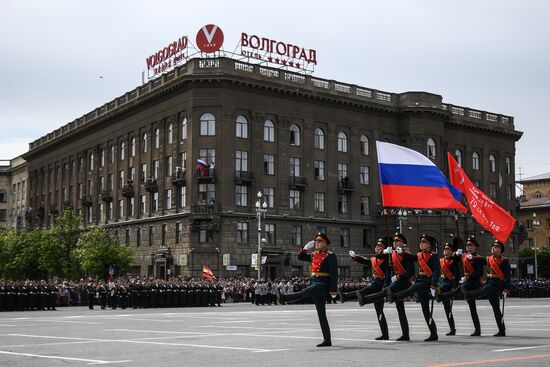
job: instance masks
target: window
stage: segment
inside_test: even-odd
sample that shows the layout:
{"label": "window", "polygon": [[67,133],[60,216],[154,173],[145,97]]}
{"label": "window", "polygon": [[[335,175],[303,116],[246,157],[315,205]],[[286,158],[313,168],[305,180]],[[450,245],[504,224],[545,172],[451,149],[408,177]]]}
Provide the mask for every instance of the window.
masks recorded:
{"label": "window", "polygon": [[141,170],[140,175],[141,175],[140,179],[141,183],[144,183],[146,178],[147,178],[147,165],[148,164],[145,163],[141,164]]}
{"label": "window", "polygon": [[246,151],[237,150],[236,153],[236,171],[237,173],[244,172],[248,172],[248,152]]}
{"label": "window", "polygon": [[166,191],[165,189],[165,209],[168,210],[172,208],[172,191],[171,189],[167,189]]}
{"label": "window", "polygon": [[125,157],[125,143],[123,142],[121,142],[120,147],[120,160],[123,161],[124,161]]}
{"label": "window", "polygon": [[508,155],[505,159],[506,169],[506,173],[509,175],[511,175],[512,170],[511,166],[512,162],[511,161],[511,157],[508,157]]}
{"label": "window", "polygon": [[180,207],[182,207],[182,208],[186,206],[186,186],[183,186],[178,189],[180,190],[179,203]]}
{"label": "window", "polygon": [[347,135],[343,132],[339,132],[338,135],[338,151],[341,152],[347,152],[348,150],[348,139]]}
{"label": "window", "polygon": [[154,145],[155,149],[158,149],[160,146],[160,129],[158,128],[157,127],[154,131]]}
{"label": "window", "polygon": [[340,246],[343,247],[349,247],[350,232],[349,228],[341,228],[340,231]]}
{"label": "window", "polygon": [[495,183],[490,183],[489,190],[489,196],[494,199],[496,199],[497,195],[497,184]]}
{"label": "window", "polygon": [[181,243],[182,241],[183,225],[181,222],[177,222],[175,228],[175,243]]}
{"label": "window", "polygon": [[264,123],[264,141],[267,142],[275,142],[275,126],[273,122],[267,119]]}
{"label": "window", "polygon": [[314,167],[315,179],[320,181],[324,181],[325,179],[325,162],[323,161],[314,161]]}
{"label": "window", "polygon": [[111,146],[110,162],[113,163],[115,162],[115,147],[116,146],[112,145]]}
{"label": "window", "polygon": [[200,118],[200,135],[203,136],[214,136],[215,134],[215,119],[213,115],[209,113],[204,113]]}
{"label": "window", "polygon": [[472,155],[472,169],[475,170],[479,170],[480,168],[480,161],[479,154],[476,152],[475,151]]}
{"label": "window", "polygon": [[274,190],[276,190],[272,187],[265,187],[264,186],[263,191],[264,198],[268,208],[274,208],[274,204],[275,200],[274,195]]}
{"label": "window", "polygon": [[141,228],[137,228],[136,231],[136,247],[139,247],[141,244]]}
{"label": "window", "polygon": [[213,203],[215,200],[215,184],[199,184],[199,202],[208,203]]}
{"label": "window", "polygon": [[124,217],[124,201],[122,200],[118,200],[118,218],[123,219]]}
{"label": "window", "polygon": [[300,165],[301,161],[300,158],[296,158],[292,157],[288,160],[290,160],[290,176],[293,177],[300,177]]}
{"label": "window", "polygon": [[275,245],[275,224],[271,224],[267,223],[264,226],[264,236],[266,240],[268,245]]}
{"label": "window", "polygon": [[436,159],[436,144],[433,138],[428,138],[427,143],[427,154],[428,158],[432,159]]}
{"label": "window", "polygon": [[248,205],[247,203],[248,191],[246,190],[249,188],[245,185],[236,185],[235,188],[235,198],[236,200],[235,205],[238,206],[246,207]]}
{"label": "window", "polygon": [[118,172],[118,188],[122,188],[125,184],[125,171],[122,170]]}
{"label": "window", "polygon": [[183,140],[187,139],[187,119],[185,118],[183,118],[181,124],[181,140]]}
{"label": "window", "polygon": [[147,152],[148,138],[148,137],[147,133],[144,133],[142,139],[143,148],[142,149],[143,152]]}
{"label": "window", "polygon": [[361,199],[361,215],[365,216],[369,216],[370,214],[370,197],[366,196],[362,196]]}
{"label": "window", "polygon": [[139,213],[141,214],[145,214],[146,206],[146,195],[141,195],[140,198],[140,204]]}
{"label": "window", "polygon": [[513,187],[510,183],[508,186],[507,184],[507,200],[512,200],[513,196]]}
{"label": "window", "polygon": [[366,135],[362,135],[360,138],[360,151],[361,155],[369,156],[369,140],[367,136]]}
{"label": "window", "polygon": [[211,237],[206,229],[201,229],[199,232],[199,241],[200,243],[204,243],[208,242],[211,238]]}
{"label": "window", "polygon": [[105,157],[106,153],[104,149],[101,149],[100,154],[100,166],[103,167],[105,166]]}
{"label": "window", "polygon": [[370,168],[367,166],[360,166],[360,184],[367,185],[371,184],[370,183]]}
{"label": "window", "polygon": [[246,222],[238,222],[237,225],[237,243],[242,244],[247,244],[248,242],[248,223]]}
{"label": "window", "polygon": [[325,136],[324,131],[320,128],[316,128],[314,132],[314,148],[322,150],[326,149],[325,148]]}
{"label": "window", "polygon": [[180,155],[180,159],[181,167],[184,171],[187,167],[187,152],[182,152]]}
{"label": "window", "polygon": [[149,246],[153,246],[154,242],[154,228],[153,226],[149,226],[148,243]]}
{"label": "window", "polygon": [[344,163],[338,163],[338,178],[339,180],[343,180],[348,177],[348,164]]}
{"label": "window", "polygon": [[[107,205],[107,219],[109,220],[113,219],[113,204],[112,202],[108,202]],[[88,208],[90,208],[89,206]]]}
{"label": "window", "polygon": [[292,209],[300,209],[300,191],[296,190],[289,190],[289,208]]}
{"label": "window", "polygon": [[295,124],[291,124],[290,129],[290,145],[295,146],[300,146],[300,128]]}
{"label": "window", "polygon": [[490,167],[490,172],[492,173],[496,172],[496,159],[494,155],[492,153],[489,157]]}
{"label": "window", "polygon": [[199,149],[199,158],[211,165],[215,165],[215,149],[211,148],[205,148],[203,149]]}
{"label": "window", "polygon": [[89,156],[89,169],[91,172],[94,168],[94,155],[92,152]]}
{"label": "window", "polygon": [[128,214],[129,216],[133,216],[135,215],[134,210],[135,205],[135,201],[134,197],[130,197],[128,203]]}
{"label": "window", "polygon": [[293,225],[292,232],[292,244],[296,246],[301,246],[302,244],[302,227],[299,225]]}
{"label": "window", "polygon": [[270,154],[265,154],[264,157],[264,174],[270,175],[274,175],[275,173],[275,156]]}
{"label": "window", "polygon": [[462,153],[460,149],[456,149],[455,152],[454,157],[460,167],[462,167]]}
{"label": "window", "polygon": [[171,123],[168,125],[167,132],[167,144],[172,144],[173,142],[173,126]]}
{"label": "window", "polygon": [[369,248],[372,246],[370,245],[372,234],[371,230],[365,229],[363,229],[362,234],[363,232],[362,241],[362,247],[365,248]]}
{"label": "window", "polygon": [[317,192],[315,192],[314,195],[314,208],[315,212],[325,212],[325,193]]}
{"label": "window", "polygon": [[346,195],[338,195],[338,203],[339,213],[343,214],[347,214],[349,211],[348,196]]}
{"label": "window", "polygon": [[165,160],[165,176],[171,176],[173,172],[173,161],[172,156],[167,156]]}
{"label": "window", "polygon": [[236,137],[246,139],[248,138],[248,123],[247,119],[243,116],[239,115],[236,120]]}
{"label": "window", "polygon": [[159,175],[159,162],[158,160],[154,160],[153,162],[152,169],[152,175],[154,179],[158,179]]}
{"label": "window", "polygon": [[[79,173],[85,172],[83,171],[85,170],[84,163],[84,158],[82,157],[80,157],[79,162]],[[111,162],[114,162],[114,146],[112,146],[112,154],[113,154]],[[49,176],[51,179],[51,172],[50,170]]]}
{"label": "window", "polygon": [[151,211],[153,212],[157,212],[158,210],[158,203],[159,197],[158,192],[153,192],[155,193],[152,193],[151,207]]}
{"label": "window", "polygon": [[130,229],[128,228],[126,228],[125,233],[125,244],[128,245],[130,244]]}
{"label": "window", "polygon": [[136,138],[134,137],[131,138],[131,142],[130,151],[131,157],[134,157],[136,153]]}
{"label": "window", "polygon": [[542,193],[539,191],[538,190],[535,194],[535,198],[539,199],[542,198]]}

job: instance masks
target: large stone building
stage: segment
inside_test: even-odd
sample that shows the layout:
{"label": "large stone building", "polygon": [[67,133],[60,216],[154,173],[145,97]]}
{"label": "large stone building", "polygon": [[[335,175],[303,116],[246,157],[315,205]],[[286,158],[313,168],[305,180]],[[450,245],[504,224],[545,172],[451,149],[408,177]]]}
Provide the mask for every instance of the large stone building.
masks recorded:
{"label": "large stone building", "polygon": [[[32,226],[50,226],[57,214],[65,208],[71,208],[81,215],[86,226],[96,224],[105,225],[136,251],[134,272],[162,276],[169,274],[199,275],[201,265],[209,265],[217,275],[254,274],[250,256],[258,250],[256,204],[258,190],[268,206],[261,222],[262,255],[267,256],[262,275],[271,277],[302,273],[307,268],[293,256],[318,231],[326,232],[339,259],[341,275],[345,277],[360,275],[367,270],[350,262],[347,250],[369,253],[376,238],[386,232],[381,210],[375,142],[381,140],[408,146],[425,154],[446,173],[447,169],[446,152],[451,151],[476,183],[496,201],[514,214],[516,200],[513,196],[515,143],[521,137],[511,117],[444,103],[439,95],[423,92],[390,93],[224,58],[190,59],[186,64],[115,99],[33,142],[24,157],[28,161],[29,181],[29,204],[33,211]],[[455,233],[455,217],[446,211],[407,211],[401,216],[394,209],[387,220],[390,233],[400,224],[413,244],[423,231],[433,235],[443,242]],[[458,218],[461,237],[475,233],[488,243],[490,237],[466,215]],[[515,233],[510,240],[508,252],[514,253],[518,244]]]}
{"label": "large stone building", "polygon": [[31,224],[25,218],[30,219],[32,216],[27,203],[27,181],[28,173],[26,161],[20,156],[8,161],[1,161],[5,164],[0,164],[0,228],[9,229],[15,229],[20,230],[24,228],[26,223]]}
{"label": "large stone building", "polygon": [[517,219],[520,224],[520,230],[524,235],[524,240],[520,245],[520,249],[526,246],[541,248],[550,246],[550,173],[546,173],[518,181],[523,187],[523,193],[519,199],[519,208],[517,214]]}

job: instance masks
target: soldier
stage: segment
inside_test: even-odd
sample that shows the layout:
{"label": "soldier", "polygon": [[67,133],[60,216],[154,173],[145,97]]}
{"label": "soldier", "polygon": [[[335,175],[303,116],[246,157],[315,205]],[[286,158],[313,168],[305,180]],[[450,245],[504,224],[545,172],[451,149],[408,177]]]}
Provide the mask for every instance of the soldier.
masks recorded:
{"label": "soldier", "polygon": [[437,341],[438,337],[436,325],[433,319],[433,302],[430,310],[429,302],[435,295],[440,274],[440,264],[436,254],[431,251],[432,244],[435,248],[437,241],[433,237],[423,234],[420,239],[420,250],[414,258],[418,263],[419,267],[418,275],[414,284],[407,289],[394,294],[389,287],[388,292],[388,299],[390,302],[400,300],[409,296],[416,294],[420,303],[424,317],[430,332],[430,336],[423,341]]}
{"label": "soldier", "polygon": [[509,294],[511,273],[509,260],[501,255],[504,250],[504,245],[500,240],[495,240],[491,247],[491,256],[478,258],[481,262],[487,265],[487,278],[482,288],[471,291],[465,291],[464,294],[467,299],[475,298],[484,295],[487,297],[493,309],[494,316],[498,327],[498,332],[493,336],[498,337],[505,337],[505,325],[503,319],[503,315],[500,309],[500,296],[506,297]]}
{"label": "soldier", "polygon": [[107,289],[105,286],[103,281],[100,281],[96,289],[99,294],[99,297],[101,309],[105,309],[106,308],[107,298]]}
{"label": "soldier", "polygon": [[[362,306],[367,303],[372,303],[382,299],[388,294],[400,292],[410,287],[412,283],[411,278],[415,276],[414,257],[408,250],[406,237],[401,233],[396,233],[393,238],[393,245],[395,252],[392,247],[385,248],[384,253],[388,254],[391,260],[391,264],[385,277],[385,288],[378,292],[364,297],[361,293],[358,294],[359,300],[359,305]],[[395,302],[400,324],[402,331],[402,335],[395,340],[399,341],[409,341],[409,326],[404,307],[404,301],[400,299]]]}
{"label": "soldier", "polygon": [[[379,292],[383,289],[385,277],[388,266],[387,255],[382,253],[386,246],[386,240],[380,238],[375,245],[375,250],[376,256],[372,256],[369,260],[362,256],[356,255],[354,251],[349,251],[349,254],[352,258],[355,261],[362,264],[371,264],[372,274],[373,280],[370,285],[357,291],[351,292],[359,297],[363,297],[373,293]],[[382,334],[378,337],[374,339],[378,340],[389,340],[389,335],[387,322],[383,311],[384,301],[381,299],[373,303],[374,305]],[[348,294],[344,293],[342,298],[345,300]]]}
{"label": "soldier", "polygon": [[[462,255],[462,262],[464,271],[464,275],[459,282],[461,286],[452,291],[440,294],[441,299],[444,300],[453,297],[460,292],[464,293],[466,292],[478,290],[482,282],[483,266],[481,259],[477,254],[477,250],[479,245],[474,237],[469,237],[466,242],[466,247],[467,253],[463,254],[461,249],[459,249],[454,253],[457,255]],[[466,299],[468,304],[475,330],[470,336],[480,336],[481,334],[479,316],[478,316],[475,298]]]}
{"label": "soldier", "polygon": [[449,324],[450,330],[446,335],[448,336],[455,335],[456,331],[454,319],[452,312],[452,299],[448,298],[444,300],[441,299],[440,294],[451,291],[458,288],[458,282],[460,278],[460,272],[459,268],[460,258],[460,254],[456,254],[457,247],[464,242],[459,238],[454,238],[452,243],[446,243],[443,251],[444,257],[440,259],[441,276],[438,284],[439,290],[436,294],[436,298],[437,302],[443,302],[444,310]]}
{"label": "soldier", "polygon": [[90,310],[92,310],[94,306],[95,302],[96,287],[94,283],[90,278],[89,281],[86,287],[88,298],[88,306]]}
{"label": "soldier", "polygon": [[[279,302],[284,301],[289,302],[312,297],[316,308],[324,340],[316,347],[324,347],[331,346],[331,336],[329,324],[326,315],[326,306],[325,299],[327,292],[335,299],[337,292],[338,269],[337,258],[334,253],[327,251],[327,247],[330,243],[328,237],[323,233],[318,233],[314,241],[308,242],[300,252],[298,256],[299,260],[311,262],[311,272],[310,285],[300,292],[283,295],[277,291],[277,297]],[[317,249],[311,255],[306,252],[314,247]]]}

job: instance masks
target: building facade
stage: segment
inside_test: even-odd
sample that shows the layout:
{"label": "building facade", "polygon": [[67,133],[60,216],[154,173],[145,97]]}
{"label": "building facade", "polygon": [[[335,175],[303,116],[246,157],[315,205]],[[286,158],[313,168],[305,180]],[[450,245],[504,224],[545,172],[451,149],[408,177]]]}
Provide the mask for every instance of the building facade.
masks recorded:
{"label": "building facade", "polygon": [[520,249],[527,246],[533,248],[537,247],[539,249],[550,246],[550,172],[518,181],[523,187],[523,193],[519,198],[519,207],[517,215],[517,219],[520,224],[520,232],[524,234],[522,237],[523,241],[520,244]]}
{"label": "building facade", "polygon": [[[515,143],[522,135],[514,129],[513,117],[443,103],[441,96],[425,92],[389,93],[224,58],[195,59],[135,89],[33,142],[24,157],[28,162],[29,182],[28,199],[33,227],[51,226],[56,216],[67,207],[82,216],[84,225],[105,225],[124,243],[135,248],[135,273],[163,277],[169,274],[200,275],[201,265],[208,265],[217,274],[228,276],[236,274],[256,275],[250,259],[258,250],[257,192],[267,207],[261,221],[262,254],[267,259],[261,270],[264,277],[278,277],[304,273],[308,269],[293,255],[319,231],[326,232],[339,259],[341,277],[360,276],[368,270],[352,263],[346,253],[351,249],[364,253],[373,252],[372,245],[377,238],[401,226],[413,244],[422,233],[429,233],[444,242],[456,233],[455,214],[443,211],[405,211],[400,217],[396,207],[384,218],[382,213],[375,146],[377,139],[404,145],[426,154],[443,172],[447,172],[446,152],[451,151],[473,180],[500,205],[515,215],[514,180]],[[474,234],[489,237],[466,215],[458,218],[460,236]],[[511,253],[518,247],[516,233],[510,240]]]}

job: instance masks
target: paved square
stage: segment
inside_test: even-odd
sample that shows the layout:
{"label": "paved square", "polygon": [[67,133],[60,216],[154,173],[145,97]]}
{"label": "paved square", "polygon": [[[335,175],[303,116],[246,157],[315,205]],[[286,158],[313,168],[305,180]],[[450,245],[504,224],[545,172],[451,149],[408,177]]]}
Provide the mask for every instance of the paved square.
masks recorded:
{"label": "paved square", "polygon": [[[482,327],[482,337],[469,337],[473,329],[467,306],[463,301],[456,301],[454,307],[458,335],[450,337],[443,336],[448,330],[441,303],[435,305],[434,314],[441,341],[429,343],[422,342],[429,335],[418,304],[405,303],[411,329],[411,342],[375,341],[380,332],[374,311],[370,304],[362,308],[353,302],[328,306],[328,316],[333,336],[333,348],[315,348],[322,339],[314,305],[257,306],[246,304],[227,304],[220,308],[196,308],[103,310],[97,309],[91,311],[84,307],[61,308],[56,311],[0,313],[0,366],[81,366],[85,365],[136,366],[382,366],[545,366],[550,366],[550,299],[507,299],[505,317],[508,335],[505,339],[491,337],[497,329],[487,300],[478,300],[478,306]],[[394,339],[401,335],[394,304],[386,304],[385,310],[390,329],[390,338]]]}

